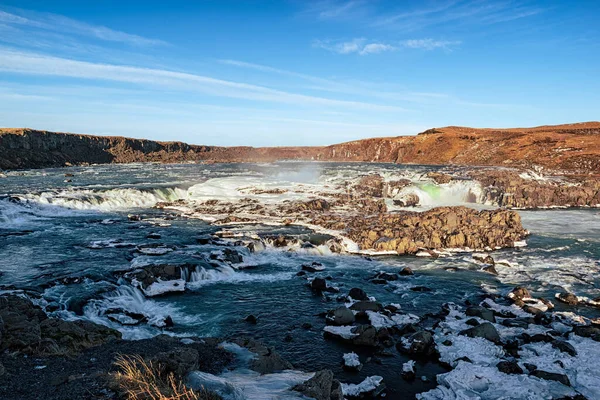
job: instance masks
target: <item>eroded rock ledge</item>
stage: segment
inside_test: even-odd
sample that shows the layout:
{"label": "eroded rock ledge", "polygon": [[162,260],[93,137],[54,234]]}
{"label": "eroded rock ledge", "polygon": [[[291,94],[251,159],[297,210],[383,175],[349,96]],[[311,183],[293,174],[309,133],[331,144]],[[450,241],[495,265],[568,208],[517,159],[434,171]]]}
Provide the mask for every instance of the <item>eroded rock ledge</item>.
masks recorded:
{"label": "eroded rock ledge", "polygon": [[378,251],[394,251],[400,254],[415,254],[421,250],[461,249],[466,248],[477,250],[511,247],[526,237],[528,233],[522,226],[520,217],[516,212],[507,210],[490,210],[478,211],[465,207],[441,207],[423,212],[406,211],[374,215],[362,218],[350,217],[341,219],[328,215],[324,215],[313,220],[312,223],[329,229],[343,229],[346,235],[364,250],[370,249]]}

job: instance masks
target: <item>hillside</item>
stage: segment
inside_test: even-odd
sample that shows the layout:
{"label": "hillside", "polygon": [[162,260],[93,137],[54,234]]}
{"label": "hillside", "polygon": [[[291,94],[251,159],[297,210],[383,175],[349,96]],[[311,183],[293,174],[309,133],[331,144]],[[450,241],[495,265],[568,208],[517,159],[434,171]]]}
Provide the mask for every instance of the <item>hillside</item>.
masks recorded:
{"label": "hillside", "polygon": [[319,147],[228,147],[193,145],[180,142],[165,142],[119,137],[96,136],[10,128],[0,129],[0,169],[34,168],[99,163],[210,161],[219,162],[262,162],[280,160],[358,161],[427,164],[476,165],[524,167],[539,165],[551,169],[569,171],[573,173],[598,174],[600,170],[600,122],[581,123],[529,128],[483,129],[453,126],[431,129],[414,136],[407,136],[367,139]]}

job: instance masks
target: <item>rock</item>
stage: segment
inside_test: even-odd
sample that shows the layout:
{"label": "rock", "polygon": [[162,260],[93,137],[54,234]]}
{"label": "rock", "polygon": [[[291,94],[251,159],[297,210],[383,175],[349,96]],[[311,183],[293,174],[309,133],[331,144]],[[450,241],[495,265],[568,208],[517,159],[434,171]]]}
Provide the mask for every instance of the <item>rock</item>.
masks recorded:
{"label": "rock", "polygon": [[478,317],[488,321],[491,322],[495,323],[496,321],[493,311],[489,309],[479,306],[474,306],[466,309],[465,313],[467,316]]}
{"label": "rock", "polygon": [[531,295],[528,289],[518,286],[519,287],[515,287],[508,295],[508,298],[512,299],[515,303],[517,303],[527,298],[531,298]]}
{"label": "rock", "polygon": [[413,381],[416,377],[415,368],[414,370],[415,362],[411,360],[403,364],[401,375],[403,379],[409,381]]}
{"label": "rock", "polygon": [[367,295],[365,291],[359,288],[352,288],[349,293],[349,296],[355,300],[364,301],[370,300],[369,299]]}
{"label": "rock", "polygon": [[411,287],[410,290],[416,292],[431,292],[432,290],[433,289],[423,286],[414,286],[416,287]]}
{"label": "rock", "polygon": [[200,356],[197,350],[191,347],[182,347],[174,350],[158,353],[152,358],[152,362],[158,365],[158,369],[163,376],[167,376],[170,372],[179,377],[183,377],[188,373],[198,368]]}
{"label": "rock", "polygon": [[551,342],[553,347],[574,357],[577,356],[577,352],[575,348],[569,343],[565,341],[561,340],[555,340]]}
{"label": "rock", "polygon": [[257,357],[251,361],[250,368],[255,371],[261,374],[268,374],[289,369],[293,369],[293,365],[289,362],[281,357],[274,349],[266,346],[259,342],[252,339],[233,339],[232,342],[246,348],[257,355]]}
{"label": "rock", "polygon": [[343,400],[339,381],[335,381],[332,370],[323,370],[316,372],[314,376],[301,384],[294,386],[292,390],[297,391],[307,397],[313,398],[317,400]]}
{"label": "rock", "polygon": [[326,291],[327,289],[327,283],[325,279],[321,278],[314,278],[310,285],[313,290],[318,291]]}
{"label": "rock", "polygon": [[494,259],[489,255],[486,254],[482,255],[478,255],[474,254],[473,257],[473,259],[482,263],[487,264],[494,265],[495,263]]}
{"label": "rock", "polygon": [[433,336],[431,332],[422,330],[415,333],[409,336],[408,339],[410,346],[408,349],[408,354],[419,357],[428,357],[435,353],[435,342],[434,344]]}
{"label": "rock", "polygon": [[407,276],[414,275],[414,274],[413,270],[409,267],[404,267],[399,271],[399,275],[403,276]]}
{"label": "rock", "polygon": [[258,319],[255,315],[251,314],[244,318],[244,322],[245,321],[252,324],[257,324],[258,320]]}
{"label": "rock", "polygon": [[120,332],[88,321],[65,321],[47,317],[40,307],[34,305],[28,300],[18,296],[0,296],[0,319],[5,323],[1,338],[0,349],[5,350],[18,351],[30,354],[74,354],[84,349],[105,343],[109,341],[121,338]]}
{"label": "rock", "polygon": [[161,239],[161,235],[157,233],[150,233],[145,237],[148,239],[152,239],[154,240]]}
{"label": "rock", "polygon": [[223,260],[232,264],[238,264],[243,262],[243,256],[237,251],[233,249],[227,248],[226,248],[222,250],[223,258]]}
{"label": "rock", "polygon": [[352,339],[352,343],[356,345],[374,347],[378,346],[377,329],[371,325],[359,325],[352,330],[357,336]]}
{"label": "rock", "polygon": [[498,345],[501,341],[500,337],[495,327],[491,323],[487,322],[460,332],[461,335],[465,335],[471,337],[480,337],[490,341]]}
{"label": "rock", "polygon": [[171,316],[167,316],[164,321],[164,326],[167,328],[173,327],[174,326],[174,322]]}
{"label": "rock", "polygon": [[358,301],[350,306],[350,309],[354,311],[360,311],[358,312],[373,311],[378,312],[384,309],[380,302],[370,301]]}
{"label": "rock", "polygon": [[523,370],[522,369],[518,364],[517,362],[511,361],[502,361],[497,364],[498,371],[508,374],[523,374]]}
{"label": "rock", "polygon": [[302,324],[301,327],[306,330],[310,330],[312,328],[312,324],[307,322],[306,322]]}
{"label": "rock", "polygon": [[596,341],[600,341],[600,328],[592,326],[574,326],[573,329],[573,333],[579,336],[591,338]]}
{"label": "rock", "polygon": [[315,272],[323,271],[325,269],[321,264],[317,262],[313,262],[313,263],[309,265],[307,264],[303,264],[301,267],[302,270],[308,272],[314,273]]}
{"label": "rock", "polygon": [[537,369],[535,371],[531,372],[531,375],[542,379],[556,381],[562,384],[567,386],[571,386],[569,379],[566,375],[557,373],[548,372]]}
{"label": "rock", "polygon": [[352,352],[351,353],[347,353],[343,355],[343,362],[342,366],[344,370],[354,372],[358,372],[362,369],[362,365],[360,362],[359,356],[356,353]]}
{"label": "rock", "polygon": [[334,325],[348,325],[354,323],[355,317],[351,310],[344,306],[341,306],[334,310],[329,312],[326,318],[328,322]]}
{"label": "rock", "polygon": [[574,306],[578,304],[579,300],[577,296],[571,293],[565,292],[561,292],[563,293],[559,293],[555,296],[557,300],[566,304]]}
{"label": "rock", "polygon": [[471,318],[464,322],[468,325],[472,326],[476,326],[480,324],[475,318]]}
{"label": "rock", "polygon": [[489,265],[487,266],[482,268],[482,272],[483,271],[496,276],[499,275],[494,265]]}

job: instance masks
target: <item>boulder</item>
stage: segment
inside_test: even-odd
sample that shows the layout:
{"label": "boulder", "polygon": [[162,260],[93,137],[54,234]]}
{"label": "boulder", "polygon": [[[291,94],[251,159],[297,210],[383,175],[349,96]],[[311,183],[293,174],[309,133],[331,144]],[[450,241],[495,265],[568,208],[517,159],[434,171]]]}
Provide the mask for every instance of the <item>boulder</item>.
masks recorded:
{"label": "boulder", "polygon": [[501,341],[500,337],[495,327],[491,323],[487,322],[474,327],[465,330],[460,332],[461,335],[465,335],[469,337],[480,337],[490,341],[498,345]]}
{"label": "boulder", "polygon": [[383,307],[381,303],[373,301],[358,301],[350,306],[351,310],[360,312],[373,311],[377,312],[383,310]]}
{"label": "boulder", "polygon": [[408,349],[403,348],[399,342],[397,346],[398,350],[403,351],[407,351],[410,355],[418,357],[428,357],[435,353],[436,349],[432,333],[428,331],[422,330],[414,333],[408,337],[408,341],[410,345]]}
{"label": "boulder", "polygon": [[310,285],[313,290],[318,291],[326,291],[327,289],[327,283],[325,279],[321,278],[317,278],[313,279]]}
{"label": "boulder", "polygon": [[562,384],[567,386],[571,386],[569,379],[566,375],[562,374],[549,372],[537,369],[533,371],[532,371],[530,375],[537,377],[541,379],[550,380],[556,381]]}
{"label": "boulder", "polygon": [[579,299],[578,298],[575,294],[566,292],[561,292],[563,293],[559,293],[555,296],[557,300],[563,303],[574,306],[578,304],[579,303]]}
{"label": "boulder", "polygon": [[299,385],[294,386],[292,390],[302,393],[304,396],[318,400],[343,400],[340,382],[334,379],[333,371],[329,370],[322,370],[315,373],[313,377]]}
{"label": "boulder", "polygon": [[489,309],[479,306],[474,306],[466,309],[465,313],[467,316],[476,317],[495,323],[496,321],[493,311]]}
{"label": "boulder", "polygon": [[232,342],[242,347],[246,348],[258,356],[252,360],[250,366],[251,369],[262,374],[268,374],[289,369],[293,369],[293,365],[289,362],[281,357],[273,348],[266,346],[259,342],[252,339],[234,339]]}
{"label": "boulder", "polygon": [[508,374],[523,374],[523,370],[522,369],[518,364],[517,362],[513,361],[502,361],[497,364],[498,371]]}
{"label": "boulder", "polygon": [[326,317],[328,322],[334,325],[348,325],[353,323],[355,319],[354,313],[351,310],[344,306],[341,306],[336,309],[329,312]]}
{"label": "boulder", "polygon": [[522,299],[531,298],[531,294],[527,288],[522,287],[518,286],[513,289],[508,295],[508,297],[516,303],[522,302],[524,300]]}
{"label": "boulder", "polygon": [[561,340],[554,340],[550,343],[552,343],[552,347],[557,349],[570,355],[574,357],[577,356],[577,352],[575,348],[569,343],[565,341]]}
{"label": "boulder", "polygon": [[369,300],[368,296],[365,291],[359,288],[353,288],[349,291],[349,295],[352,299],[361,301],[365,301]]}
{"label": "boulder", "polygon": [[357,335],[352,339],[352,343],[356,345],[363,346],[374,347],[378,346],[378,342],[377,329],[371,325],[359,325],[353,329],[353,333]]}

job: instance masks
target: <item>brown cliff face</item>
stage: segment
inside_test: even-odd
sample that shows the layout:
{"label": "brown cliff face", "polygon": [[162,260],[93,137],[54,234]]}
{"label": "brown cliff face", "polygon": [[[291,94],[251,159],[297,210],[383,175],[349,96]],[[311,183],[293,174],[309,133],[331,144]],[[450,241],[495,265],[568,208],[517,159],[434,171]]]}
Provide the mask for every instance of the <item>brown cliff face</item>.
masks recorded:
{"label": "brown cliff face", "polygon": [[0,168],[7,169],[44,167],[96,163],[157,162],[209,161],[222,162],[265,162],[285,159],[296,160],[385,162],[416,164],[442,164],[522,167],[527,168],[537,164],[549,169],[567,171],[576,174],[600,174],[600,122],[586,123],[528,128],[499,129],[478,129],[462,127],[451,127],[432,129],[415,136],[379,138],[367,139],[321,147],[273,147],[269,148],[205,146],[191,145],[180,142],[161,142],[130,138],[80,135],[23,129],[0,129]]}

